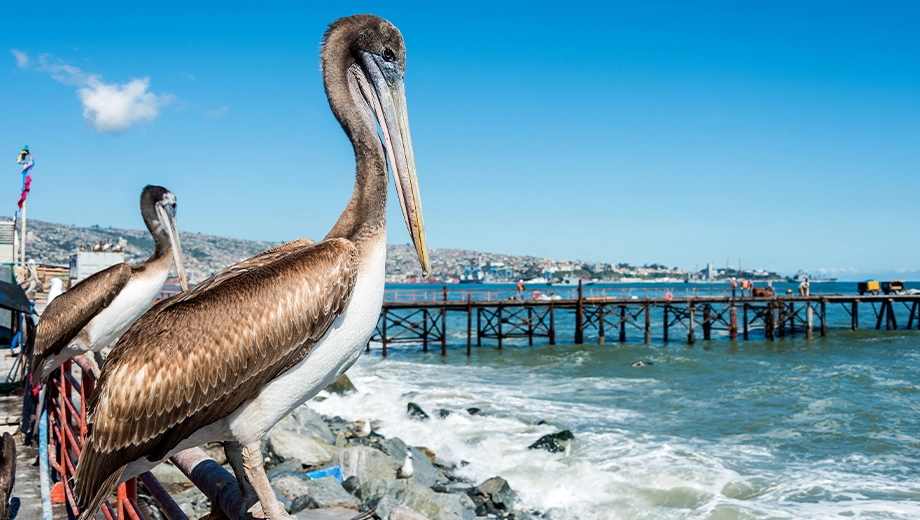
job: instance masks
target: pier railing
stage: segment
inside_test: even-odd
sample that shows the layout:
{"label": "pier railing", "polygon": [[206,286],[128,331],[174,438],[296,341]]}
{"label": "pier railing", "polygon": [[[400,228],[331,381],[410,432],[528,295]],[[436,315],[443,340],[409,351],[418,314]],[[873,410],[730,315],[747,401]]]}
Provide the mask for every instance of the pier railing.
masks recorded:
{"label": "pier railing", "polygon": [[[48,408],[43,415],[48,420],[40,423],[40,442],[47,438],[47,451],[43,450],[50,461],[51,478],[56,481],[50,493],[52,502],[65,504],[68,518],[74,518],[80,514],[75,498],[72,480],[87,432],[86,418],[87,402],[97,382],[83,356],[78,356],[62,364],[57,375],[49,383],[47,400]],[[177,467],[212,501],[212,511],[221,510],[227,518],[236,518],[242,502],[236,478],[198,448],[193,448],[176,454],[169,460]],[[161,512],[170,520],[190,520],[152,473],[146,472],[119,485],[116,490],[115,507],[108,503],[102,505],[101,512],[107,520],[126,519],[145,520],[137,500],[137,480],[139,479]]]}
{"label": "pier railing", "polygon": [[[649,344],[654,336],[667,343],[684,334],[688,343],[722,337],[747,340],[754,335],[770,340],[802,333],[810,340],[817,329],[821,337],[828,333],[828,307],[844,311],[851,331],[860,328],[860,308],[870,311],[875,330],[920,329],[920,294],[870,295],[815,294],[805,295],[750,295],[750,290],[685,286],[676,288],[626,288],[582,287],[559,290],[550,287],[551,296],[535,291],[519,295],[515,290],[450,290],[444,285],[440,290],[389,290],[384,299],[378,324],[370,342],[380,343],[382,356],[386,356],[388,347],[395,344],[419,345],[425,353],[431,344],[440,346],[441,355],[447,355],[448,337],[465,337],[467,355],[471,355],[473,343],[480,347],[484,340],[496,340],[499,349],[509,340],[526,339],[529,346],[539,339],[555,345],[560,322],[568,324],[566,340],[579,344],[596,341],[600,345],[613,338],[621,343],[638,336]],[[464,320],[466,332],[448,334],[448,325],[461,328]]]}

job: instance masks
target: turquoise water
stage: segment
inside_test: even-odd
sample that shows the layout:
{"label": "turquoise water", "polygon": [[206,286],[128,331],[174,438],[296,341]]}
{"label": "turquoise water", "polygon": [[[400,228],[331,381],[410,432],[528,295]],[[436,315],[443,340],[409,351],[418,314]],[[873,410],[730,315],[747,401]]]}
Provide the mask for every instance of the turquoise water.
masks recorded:
{"label": "turquoise water", "polygon": [[[395,347],[384,360],[377,349],[362,357],[349,373],[361,393],[312,404],[321,411],[355,419],[364,417],[382,420],[381,434],[399,436],[411,444],[428,447],[447,460],[468,462],[460,471],[476,482],[497,474],[506,478],[519,494],[521,506],[561,519],[642,518],[919,518],[920,510],[920,331],[831,330],[827,337],[806,341],[802,335],[771,342],[760,339],[732,342],[724,338],[699,343],[582,345],[475,347],[470,359],[453,347],[447,357],[421,353],[417,345]],[[541,435],[570,428],[576,437],[565,453],[555,454],[525,449]],[[448,417],[421,423],[405,419],[406,402],[415,401],[431,413],[441,407],[454,411]],[[468,415],[468,407],[482,408],[483,414]],[[651,362],[650,366],[632,367],[639,360]]]}

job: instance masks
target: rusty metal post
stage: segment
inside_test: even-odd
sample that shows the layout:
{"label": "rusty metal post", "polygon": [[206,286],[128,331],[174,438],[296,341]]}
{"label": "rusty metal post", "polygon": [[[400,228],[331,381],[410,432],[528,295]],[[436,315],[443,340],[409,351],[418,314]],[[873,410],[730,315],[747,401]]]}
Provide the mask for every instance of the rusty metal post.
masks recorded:
{"label": "rusty metal post", "polygon": [[820,334],[822,337],[826,336],[827,331],[826,314],[826,300],[821,300],[820,305]]}
{"label": "rusty metal post", "polygon": [[694,325],[695,327],[694,316],[694,304],[692,300],[690,300],[688,306],[688,312],[689,316],[688,325],[688,335],[687,340],[690,345],[694,344],[695,342]]}
{"label": "rusty metal post", "polygon": [[583,292],[582,281],[579,279],[578,292],[578,297],[576,311],[575,336],[574,340],[576,344],[584,344],[583,315]]}
{"label": "rusty metal post", "polygon": [[447,310],[446,303],[446,287],[445,290],[445,303],[441,311],[441,355],[446,357],[447,349],[446,340],[447,336],[446,331],[446,314]]}
{"label": "rusty metal post", "polygon": [[730,317],[729,332],[729,336],[731,340],[736,340],[738,331],[737,318],[737,310],[734,303],[734,298],[730,304],[730,311],[729,309]]}
{"label": "rusty metal post", "polygon": [[651,325],[650,316],[650,306],[648,302],[646,302],[644,311],[645,315],[644,334],[644,340],[645,344],[651,344],[651,333],[650,329]]}
{"label": "rusty metal post", "polygon": [[503,346],[502,315],[502,311],[503,307],[500,303],[497,308],[498,338],[498,349],[502,350]]}
{"label": "rusty metal post", "polygon": [[781,339],[785,337],[785,309],[786,311],[785,303],[777,302],[776,311],[778,313],[779,335]]}
{"label": "rusty metal post", "polygon": [[467,356],[471,356],[472,334],[472,307],[471,296],[468,292],[467,297]]}
{"label": "rusty metal post", "polygon": [[806,301],[806,340],[813,340],[813,327],[814,311],[811,305],[811,301]]}
{"label": "rusty metal post", "polygon": [[528,323],[528,334],[529,346],[533,346],[533,335],[534,331],[533,324],[533,307],[527,307]]}
{"label": "rusty metal post", "polygon": [[851,330],[856,331],[859,326],[858,321],[859,323],[858,316],[858,300],[854,300],[851,305]]}
{"label": "rusty metal post", "polygon": [[428,353],[429,329],[429,313],[427,307],[422,310],[423,314],[422,328],[423,346],[423,352]]}
{"label": "rusty metal post", "polygon": [[669,317],[668,315],[669,305],[666,303],[663,309],[663,342],[668,344],[669,338]]}
{"label": "rusty metal post", "polygon": [[891,326],[891,330],[898,330],[898,324],[897,326],[896,316],[894,311],[893,300],[889,299],[887,303],[888,307],[888,315]]}
{"label": "rusty metal post", "polygon": [[703,321],[702,325],[704,338],[707,341],[711,339],[711,333],[710,310],[710,305],[707,304],[703,306]]}
{"label": "rusty metal post", "polygon": [[598,345],[605,345],[605,329],[604,325],[605,317],[605,305],[602,304],[598,306],[598,313],[597,317],[598,321]]}
{"label": "rusty metal post", "polygon": [[743,313],[742,317],[743,323],[743,339],[748,341],[749,337],[749,333],[748,310],[748,304],[743,302]]}
{"label": "rusty metal post", "polygon": [[555,345],[556,343],[555,327],[554,310],[554,305],[551,300],[549,312],[550,312],[550,324],[549,337],[550,345]]}
{"label": "rusty metal post", "polygon": [[387,335],[387,318],[388,310],[385,306],[383,309],[383,314],[382,335],[382,357],[386,358],[387,354],[387,344],[388,340]]}
{"label": "rusty metal post", "polygon": [[477,347],[481,347],[481,341],[483,334],[483,330],[481,324],[481,316],[483,311],[482,307],[477,307]]}
{"label": "rusty metal post", "polygon": [[619,343],[626,343],[626,312],[627,310],[625,304],[620,307],[620,318]]}
{"label": "rusty metal post", "polygon": [[769,301],[763,315],[765,323],[765,337],[770,340],[774,340],[775,322],[774,307],[774,303],[771,301]]}

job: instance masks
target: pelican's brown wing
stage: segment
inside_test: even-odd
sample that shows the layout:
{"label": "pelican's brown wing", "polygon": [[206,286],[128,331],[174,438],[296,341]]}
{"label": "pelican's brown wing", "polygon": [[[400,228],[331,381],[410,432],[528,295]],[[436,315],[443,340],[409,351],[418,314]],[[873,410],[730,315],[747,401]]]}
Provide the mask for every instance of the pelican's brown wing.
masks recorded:
{"label": "pelican's brown wing", "polygon": [[138,320],[113,348],[89,405],[88,422],[89,430],[75,477],[79,505],[94,508],[107,496],[125,465],[139,458],[160,459],[192,433],[230,414],[271,380],[303,358],[347,307],[357,276],[357,249],[347,239],[332,239],[310,246],[281,250],[240,263],[251,266],[219,274],[220,282],[209,280],[180,295],[156,306]]}
{"label": "pelican's brown wing", "polygon": [[54,299],[43,312],[37,328],[34,355],[32,365],[33,372],[39,370],[43,361],[47,358],[59,354],[95,316],[112,302],[129,280],[131,275],[131,268],[128,264],[120,263],[94,274]]}
{"label": "pelican's brown wing", "polygon": [[212,289],[223,283],[251,270],[257,269],[267,264],[275,261],[296,249],[313,245],[314,240],[306,238],[300,238],[269,249],[247,259],[231,265],[222,271],[199,283],[195,286],[194,291],[188,291],[181,293],[175,297],[167,300],[168,304],[175,303],[190,298],[200,297],[201,293]]}

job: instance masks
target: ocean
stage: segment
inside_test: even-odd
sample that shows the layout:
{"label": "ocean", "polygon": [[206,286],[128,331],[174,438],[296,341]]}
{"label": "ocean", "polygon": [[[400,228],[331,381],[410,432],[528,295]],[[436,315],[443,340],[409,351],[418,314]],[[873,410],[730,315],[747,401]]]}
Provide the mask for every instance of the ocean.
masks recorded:
{"label": "ocean", "polygon": [[[465,324],[447,322],[451,337],[448,356],[422,352],[419,345],[393,345],[384,359],[375,345],[347,373],[360,392],[345,397],[331,396],[309,403],[319,412],[353,419],[381,420],[380,433],[431,449],[441,458],[461,465],[459,473],[477,483],[496,475],[506,478],[518,496],[518,506],[557,519],[920,518],[920,331],[847,330],[848,314],[829,308],[829,335],[809,341],[802,334],[766,342],[755,330],[751,340],[731,342],[723,334],[691,346],[682,341],[644,343],[631,335],[626,343],[573,345],[567,332],[560,332],[560,345],[527,346],[525,342],[507,342],[501,351],[490,341],[465,356]],[[526,448],[543,435],[569,428],[575,437],[563,454]],[[416,402],[433,417],[424,423],[407,419],[405,405]],[[852,284],[823,284],[828,291],[856,287]],[[437,416],[441,408],[452,411],[445,419]],[[474,416],[465,411],[473,407],[483,410]],[[634,368],[635,361],[652,363]]]}

